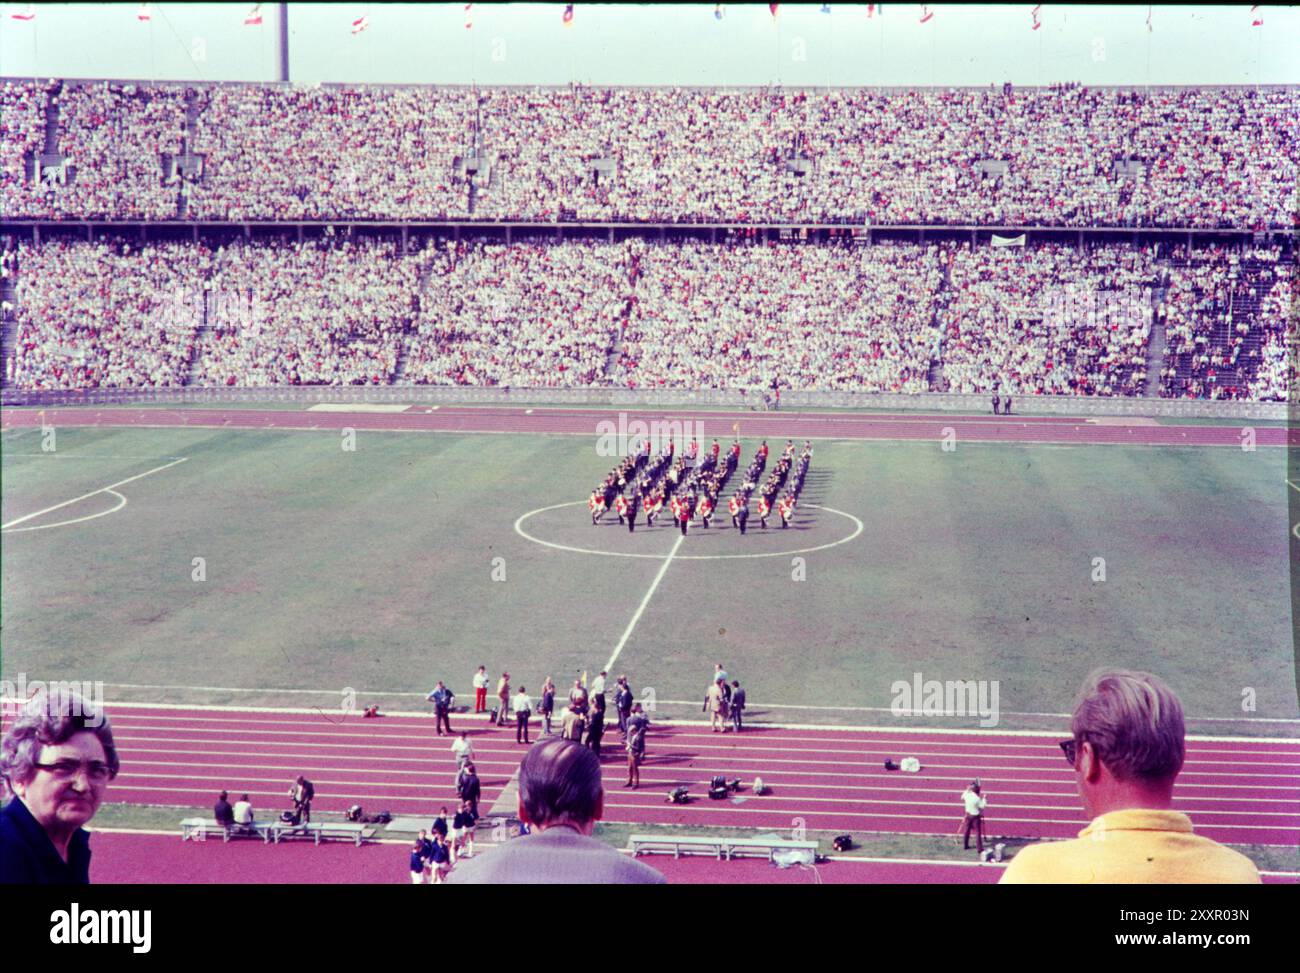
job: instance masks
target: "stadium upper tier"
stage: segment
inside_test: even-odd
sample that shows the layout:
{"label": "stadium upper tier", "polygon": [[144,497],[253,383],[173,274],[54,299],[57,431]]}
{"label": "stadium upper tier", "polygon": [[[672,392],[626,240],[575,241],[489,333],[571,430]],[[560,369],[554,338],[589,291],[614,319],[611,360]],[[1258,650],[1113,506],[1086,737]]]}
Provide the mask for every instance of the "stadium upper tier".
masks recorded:
{"label": "stadium upper tier", "polygon": [[410,248],[392,240],[235,241],[220,247],[203,242],[82,241],[63,236],[2,253],[7,384],[26,390],[197,386],[406,384],[577,388],[926,392],[1163,396],[1284,401],[1293,379],[1285,341],[1294,288],[1294,255],[1276,247],[1196,248],[1114,243],[1069,247],[1054,243],[1004,248],[943,241],[920,244],[731,243],[573,240],[511,243],[431,239]]}
{"label": "stadium upper tier", "polygon": [[1107,226],[1261,229],[1297,227],[1300,91],[1290,88],[1090,89],[1086,88],[730,90],[659,88],[466,88],[36,82],[0,82],[2,211],[7,218],[119,220],[462,220],[835,223],[1084,227]]}

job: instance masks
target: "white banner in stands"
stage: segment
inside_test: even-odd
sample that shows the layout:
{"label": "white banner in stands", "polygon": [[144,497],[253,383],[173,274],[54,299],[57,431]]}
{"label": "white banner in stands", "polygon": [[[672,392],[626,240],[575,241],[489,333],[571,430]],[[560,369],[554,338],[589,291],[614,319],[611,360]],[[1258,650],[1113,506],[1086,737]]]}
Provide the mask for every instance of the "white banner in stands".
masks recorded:
{"label": "white banner in stands", "polygon": [[1026,244],[1026,235],[1022,234],[1014,237],[1007,237],[994,234],[991,239],[991,245],[994,247],[1024,247]]}

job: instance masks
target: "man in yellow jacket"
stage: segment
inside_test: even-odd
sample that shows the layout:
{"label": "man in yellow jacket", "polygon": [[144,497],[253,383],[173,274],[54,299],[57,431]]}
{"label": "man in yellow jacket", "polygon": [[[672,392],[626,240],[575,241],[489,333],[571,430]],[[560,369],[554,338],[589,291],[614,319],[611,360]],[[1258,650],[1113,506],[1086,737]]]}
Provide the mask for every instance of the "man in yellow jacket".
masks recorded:
{"label": "man in yellow jacket", "polygon": [[1189,817],[1171,809],[1175,780],[1183,765],[1185,752],[1183,711],[1178,697],[1163,681],[1148,673],[1119,670],[1098,670],[1088,677],[1077,700],[1071,724],[1072,738],[1060,744],[1068,762],[1074,767],[1078,791],[1085,811],[1093,820],[1076,839],[1030,845],[1016,854],[1000,881],[1005,884],[1060,883],[1064,884],[1205,883],[1259,884],[1260,876],[1250,859],[1207,838],[1195,835]]}

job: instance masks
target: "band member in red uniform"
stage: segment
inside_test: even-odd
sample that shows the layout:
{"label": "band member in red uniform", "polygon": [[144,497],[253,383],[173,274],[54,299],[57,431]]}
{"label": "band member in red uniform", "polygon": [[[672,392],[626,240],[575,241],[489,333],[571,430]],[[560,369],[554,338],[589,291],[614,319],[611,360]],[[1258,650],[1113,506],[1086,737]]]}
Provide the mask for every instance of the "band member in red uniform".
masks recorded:
{"label": "band member in red uniform", "polygon": [[760,527],[767,528],[766,519],[770,512],[770,504],[766,496],[760,495],[757,507],[757,511],[760,521]]}
{"label": "band member in red uniform", "polygon": [[738,527],[737,517],[740,507],[740,493],[732,495],[728,502],[728,509],[733,527]]}
{"label": "band member in red uniform", "polygon": [[691,516],[693,504],[693,499],[689,494],[686,499],[682,500],[679,504],[677,514],[682,535],[686,537]]}
{"label": "band member in red uniform", "polygon": [[713,439],[711,447],[711,451],[715,464],[715,466],[720,455],[720,445],[717,439]]}
{"label": "band member in red uniform", "polygon": [[605,504],[603,488],[593,491],[589,499],[588,504],[592,519],[592,524],[596,525],[598,521],[605,511]]}
{"label": "band member in red uniform", "polygon": [[620,493],[615,500],[615,510],[617,514],[619,524],[623,526],[628,510],[628,500],[625,495]]}
{"label": "band member in red uniform", "polygon": [[701,519],[704,529],[708,529],[710,520],[713,514],[713,504],[711,498],[706,494],[701,498],[698,508],[698,513]]}
{"label": "band member in red uniform", "polygon": [[765,440],[763,440],[758,451],[758,456],[765,462],[769,453],[769,448]]}
{"label": "band member in red uniform", "polygon": [[781,525],[783,529],[787,528],[789,519],[792,515],[794,507],[794,501],[792,496],[788,494],[778,500],[777,505],[777,510],[781,520]]}

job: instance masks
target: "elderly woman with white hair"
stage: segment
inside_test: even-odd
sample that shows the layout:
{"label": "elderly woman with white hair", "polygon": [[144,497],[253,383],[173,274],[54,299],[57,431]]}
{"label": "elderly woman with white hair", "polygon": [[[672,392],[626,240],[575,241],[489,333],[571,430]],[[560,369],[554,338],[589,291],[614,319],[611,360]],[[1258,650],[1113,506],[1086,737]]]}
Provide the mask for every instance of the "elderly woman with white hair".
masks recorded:
{"label": "elderly woman with white hair", "polygon": [[74,692],[39,692],[23,708],[0,742],[0,775],[12,796],[0,811],[0,884],[89,884],[89,834],[84,828],[100,807],[108,782],[116,777],[121,766],[107,717]]}

